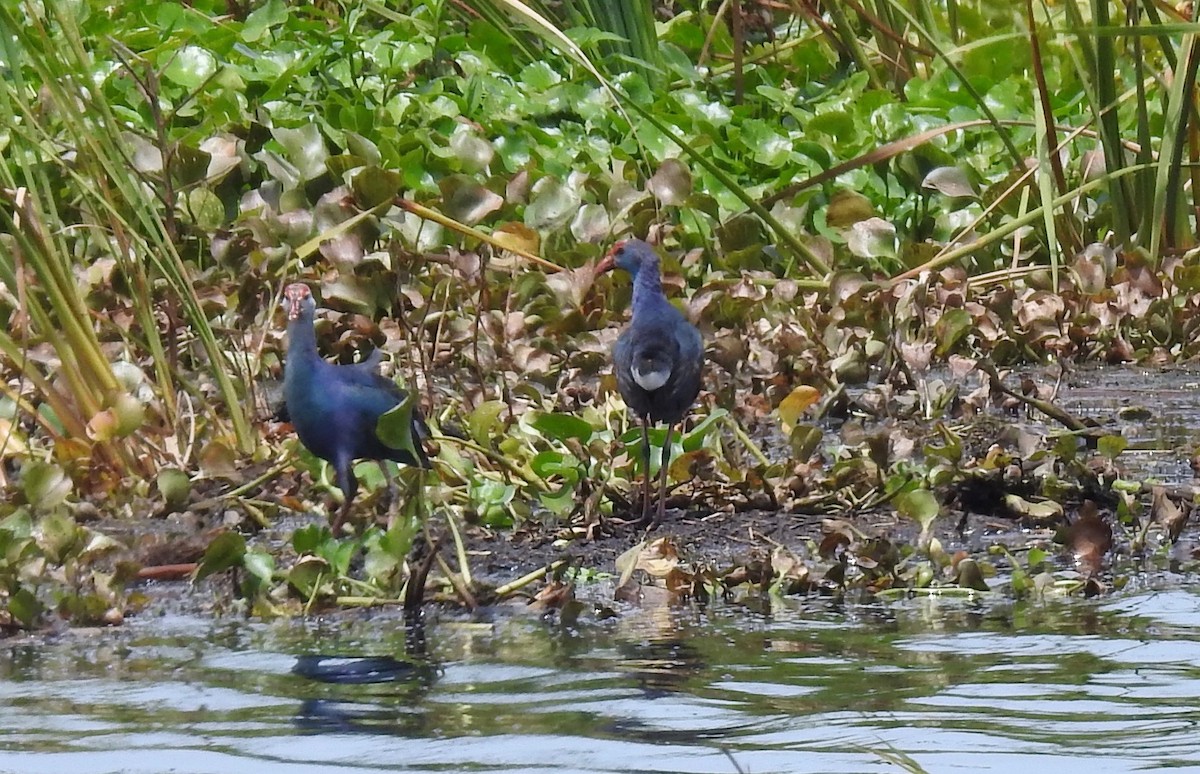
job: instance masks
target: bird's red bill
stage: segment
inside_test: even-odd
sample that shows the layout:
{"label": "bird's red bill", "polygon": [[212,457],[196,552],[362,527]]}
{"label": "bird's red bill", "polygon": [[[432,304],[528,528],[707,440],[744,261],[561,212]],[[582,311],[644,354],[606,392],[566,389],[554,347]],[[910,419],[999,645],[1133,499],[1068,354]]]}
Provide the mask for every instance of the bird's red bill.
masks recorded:
{"label": "bird's red bill", "polygon": [[293,320],[299,317],[301,310],[301,304],[303,300],[311,296],[311,291],[308,286],[302,283],[293,283],[284,288],[284,296],[287,306],[287,314],[289,320]]}

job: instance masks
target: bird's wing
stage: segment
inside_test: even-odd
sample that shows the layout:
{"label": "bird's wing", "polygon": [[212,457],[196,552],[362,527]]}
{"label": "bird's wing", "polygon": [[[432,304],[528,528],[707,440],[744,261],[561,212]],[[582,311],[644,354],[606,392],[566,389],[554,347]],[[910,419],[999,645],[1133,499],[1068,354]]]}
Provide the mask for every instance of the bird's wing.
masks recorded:
{"label": "bird's wing", "polygon": [[[344,405],[353,406],[360,418],[361,426],[369,428],[385,449],[395,453],[388,457],[397,461],[426,468],[431,467],[421,441],[430,437],[429,429],[420,413],[414,397],[394,383],[376,374],[376,381],[369,385],[352,382],[342,383]],[[399,406],[406,406],[407,421],[402,420],[400,425],[392,425],[391,437],[386,441],[380,437],[378,428],[381,416]],[[406,428],[407,432],[397,429],[401,427]]]}

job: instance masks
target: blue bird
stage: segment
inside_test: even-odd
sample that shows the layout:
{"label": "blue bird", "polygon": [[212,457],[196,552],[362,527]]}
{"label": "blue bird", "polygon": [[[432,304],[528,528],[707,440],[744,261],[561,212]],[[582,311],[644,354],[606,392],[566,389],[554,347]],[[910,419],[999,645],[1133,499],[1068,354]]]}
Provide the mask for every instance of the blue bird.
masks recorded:
{"label": "blue bird", "polygon": [[359,485],[351,467],[356,459],[378,460],[388,482],[389,502],[396,496],[395,482],[384,460],[426,468],[431,467],[420,442],[430,433],[416,408],[412,411],[410,448],[394,448],[385,444],[377,435],[376,428],[380,416],[410,399],[405,391],[378,373],[379,351],[358,364],[337,365],[326,362],[318,353],[314,324],[315,303],[308,285],[293,282],[284,289],[284,305],[287,311],[288,346],[284,382],[284,397],[287,412],[302,444],[316,456],[333,465],[337,484],[344,496],[343,504],[331,527],[336,536],[349,511]]}
{"label": "blue bird", "polygon": [[[646,242],[635,239],[617,243],[596,268],[599,274],[618,267],[632,275],[633,287],[631,321],[614,346],[613,358],[619,391],[627,406],[641,419],[644,469],[642,524],[660,524],[665,514],[666,485],[673,425],[682,421],[693,405],[700,389],[704,357],[704,343],[701,334],[665,296],[662,290],[658,256]],[[665,422],[667,427],[660,468],[660,482],[657,514],[652,522],[649,518],[650,482],[650,447],[648,432],[650,423]]]}

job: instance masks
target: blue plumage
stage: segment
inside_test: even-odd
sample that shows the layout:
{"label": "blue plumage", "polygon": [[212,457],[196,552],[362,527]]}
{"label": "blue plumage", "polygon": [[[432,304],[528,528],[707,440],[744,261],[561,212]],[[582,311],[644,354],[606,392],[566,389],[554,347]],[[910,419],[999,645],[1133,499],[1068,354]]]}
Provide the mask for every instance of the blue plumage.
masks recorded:
{"label": "blue plumage", "polygon": [[666,422],[667,429],[660,474],[661,479],[656,521],[660,523],[665,513],[666,484],[672,426],[684,418],[694,403],[701,385],[704,354],[704,344],[701,334],[663,294],[658,256],[647,243],[640,240],[630,240],[616,245],[597,268],[600,272],[619,267],[630,274],[633,280],[632,317],[629,325],[619,338],[613,350],[613,359],[619,390],[628,407],[641,419],[645,468],[642,521],[649,521],[649,465],[650,449],[647,429],[650,423]]}
{"label": "blue plumage", "polygon": [[[376,428],[380,416],[409,399],[406,392],[377,372],[380,357],[377,353],[355,365],[336,365],[326,362],[318,353],[314,328],[315,303],[307,286],[296,282],[285,288],[285,305],[288,311],[288,354],[285,366],[284,397],[289,416],[300,440],[313,454],[333,465],[337,483],[344,496],[343,506],[333,524],[335,535],[346,517],[358,487],[351,465],[356,459],[387,460],[428,468],[429,462],[421,446],[421,439],[428,436],[428,429],[414,408],[411,429],[415,456],[410,450],[389,447],[377,437]],[[382,466],[392,489],[392,482],[386,466]]]}

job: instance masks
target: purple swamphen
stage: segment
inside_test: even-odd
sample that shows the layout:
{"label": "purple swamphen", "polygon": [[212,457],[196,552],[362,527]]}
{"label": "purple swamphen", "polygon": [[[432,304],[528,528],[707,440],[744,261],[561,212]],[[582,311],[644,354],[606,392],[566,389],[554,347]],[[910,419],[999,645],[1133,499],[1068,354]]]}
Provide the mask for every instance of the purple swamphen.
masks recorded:
{"label": "purple swamphen", "polygon": [[352,468],[354,459],[377,460],[387,479],[389,497],[394,500],[396,493],[393,477],[383,461],[388,460],[424,468],[431,467],[420,441],[428,436],[428,430],[418,411],[413,407],[407,448],[394,448],[385,444],[377,435],[376,426],[381,415],[409,400],[408,394],[393,382],[377,373],[380,356],[378,350],[362,362],[350,365],[337,365],[326,362],[318,353],[314,324],[315,303],[308,285],[293,282],[284,289],[284,305],[287,311],[288,348],[284,382],[284,396],[287,412],[301,442],[315,455],[333,465],[337,484],[344,496],[344,502],[331,527],[337,535],[359,487]]}
{"label": "purple swamphen", "polygon": [[646,242],[636,239],[617,243],[596,268],[599,274],[619,267],[632,275],[633,287],[631,321],[614,346],[613,356],[618,388],[627,406],[641,419],[644,469],[642,523],[649,523],[650,475],[650,448],[648,428],[651,423],[666,422],[667,428],[660,469],[659,499],[654,524],[661,523],[665,512],[665,500],[672,427],[686,416],[699,393],[704,357],[704,344],[701,334],[665,296],[662,290],[658,256]]}

